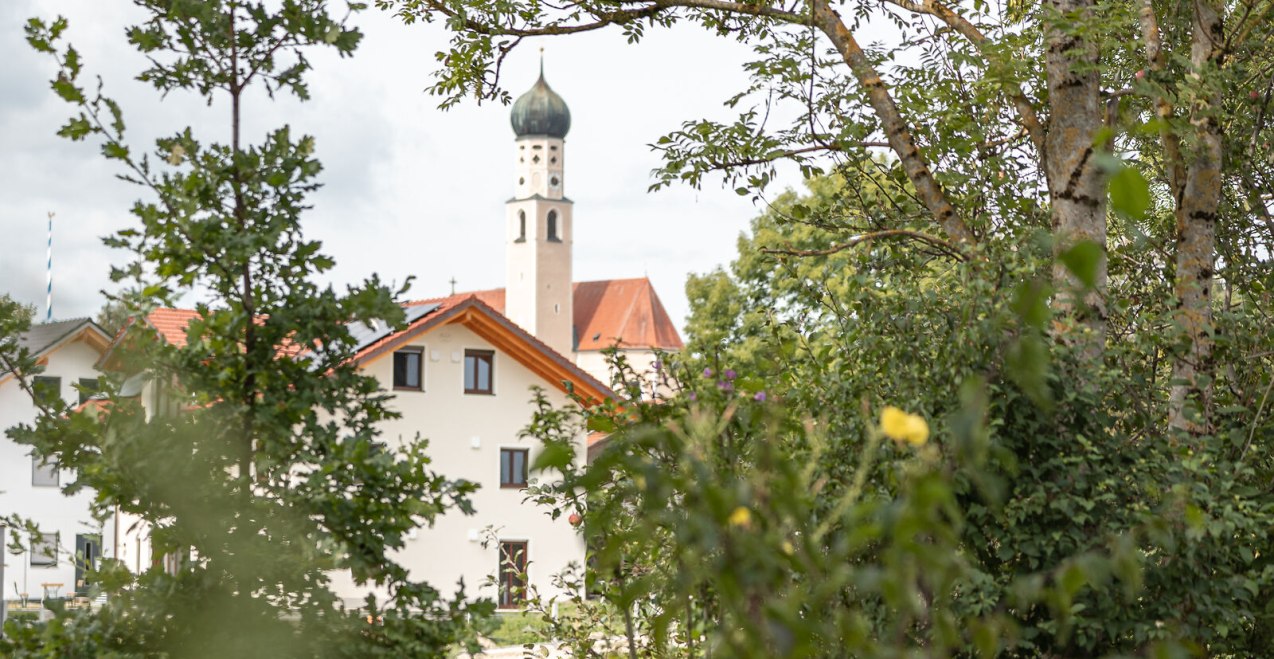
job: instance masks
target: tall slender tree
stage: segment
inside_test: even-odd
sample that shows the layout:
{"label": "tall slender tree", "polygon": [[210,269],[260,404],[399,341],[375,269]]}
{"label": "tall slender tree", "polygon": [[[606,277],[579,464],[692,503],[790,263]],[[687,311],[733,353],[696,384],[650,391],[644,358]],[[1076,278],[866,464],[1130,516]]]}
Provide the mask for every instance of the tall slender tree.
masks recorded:
{"label": "tall slender tree", "polygon": [[[453,507],[470,510],[466,496],[474,486],[430,472],[423,440],[394,449],[378,439],[377,422],[394,416],[376,382],[353,366],[352,323],[403,322],[395,291],[373,277],[341,293],[319,281],[334,262],[304,235],[301,217],[321,170],[313,139],[280,126],[254,144],[243,128],[254,100],[286,93],[306,100],[310,50],[329,48],[347,57],[361,40],[347,20],[363,4],[349,1],[338,13],[326,0],[285,0],[281,2],[136,0],[146,19],[126,32],[129,41],[151,64],[138,76],[162,94],[193,93],[223,114],[229,142],[204,141],[188,126],[156,141],[154,149],[138,150],[126,140],[124,113],[117,103],[82,83],[84,65],[77,50],[61,42],[67,21],[31,19],[26,32],[31,46],[58,62],[54,91],[77,110],[59,134],[73,140],[95,140],[145,196],[132,207],[137,223],[105,241],[132,254],[131,261],[113,270],[113,278],[131,286],[122,298],[133,321],[111,357],[117,381],[145,382],[144,400],[130,387],[111,387],[109,403],[81,413],[53,404],[32,427],[18,428],[12,436],[78,474],[75,487],[95,490],[98,508],[137,518],[161,562],[137,576],[109,561],[99,577],[111,600],[99,611],[69,616],[45,627],[11,628],[3,647],[7,656],[377,656],[433,656],[465,638],[470,616],[489,610],[489,603],[469,607],[462,591],[452,600],[413,578],[391,558],[411,530]],[[169,306],[188,293],[200,299],[182,342],[161,343],[141,320],[155,307]],[[347,609],[332,590],[329,573],[342,569],[386,595],[358,610]]]}

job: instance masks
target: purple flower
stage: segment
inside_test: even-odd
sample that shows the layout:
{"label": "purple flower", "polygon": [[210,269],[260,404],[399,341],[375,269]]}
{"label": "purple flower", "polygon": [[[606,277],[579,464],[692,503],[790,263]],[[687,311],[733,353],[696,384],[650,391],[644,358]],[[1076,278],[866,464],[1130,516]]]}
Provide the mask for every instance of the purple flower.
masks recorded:
{"label": "purple flower", "polygon": [[652,363],[652,367],[654,371],[658,372],[661,371],[662,365],[661,361],[657,360]]}
{"label": "purple flower", "polygon": [[689,400],[693,402],[697,400],[697,396],[696,392],[692,391],[688,393],[688,395]]}
{"label": "purple flower", "polygon": [[759,391],[753,397],[755,401],[762,402],[766,401],[767,397],[765,391]]}
{"label": "purple flower", "polygon": [[718,381],[717,386],[722,390],[728,392],[732,391],[734,387],[733,383],[729,381]]}
{"label": "purple flower", "polygon": [[733,369],[726,369],[723,374],[726,380],[732,380],[736,378],[737,374]]}
{"label": "purple flower", "polygon": [[712,369],[710,368],[705,368],[703,372],[703,377],[708,378],[712,377],[713,373],[714,373]]}

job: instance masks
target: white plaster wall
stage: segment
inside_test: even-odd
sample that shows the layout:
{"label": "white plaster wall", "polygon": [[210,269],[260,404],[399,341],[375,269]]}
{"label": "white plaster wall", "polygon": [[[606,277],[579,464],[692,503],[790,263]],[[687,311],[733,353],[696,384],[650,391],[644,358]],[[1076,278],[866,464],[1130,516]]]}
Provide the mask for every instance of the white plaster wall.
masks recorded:
{"label": "white plaster wall", "polygon": [[[16,380],[10,379],[0,384],[0,514],[16,514],[35,521],[44,533],[59,532],[60,548],[57,567],[31,567],[28,554],[14,555],[5,550],[1,552],[5,565],[5,584],[1,583],[4,599],[17,599],[13,583],[33,598],[41,596],[41,583],[62,583],[61,594],[67,595],[75,591],[74,558],[76,534],[101,533],[101,525],[89,515],[93,492],[82,491],[72,496],[63,495],[60,487],[37,487],[32,485],[32,460],[29,447],[15,443],[2,432],[19,423],[33,423],[37,412],[26,392],[21,390]],[[69,403],[78,402],[78,393],[73,386],[81,378],[94,378],[98,376],[93,366],[100,356],[97,351],[83,342],[75,342],[63,346],[50,354],[43,375],[61,377],[61,395]],[[70,470],[60,470],[60,482],[63,486],[74,481],[76,475]]]}
{"label": "white plaster wall", "polygon": [[[636,374],[644,380],[643,390],[645,397],[649,398],[653,397],[654,388],[658,385],[658,376],[655,372],[653,366],[657,358],[656,352],[649,349],[631,349],[621,351],[630,366]],[[577,366],[605,384],[611,385],[614,373],[603,351],[583,351],[575,353]]]}
{"label": "white plaster wall", "polygon": [[561,199],[564,194],[564,140],[540,135],[518,138],[515,143],[515,177],[514,186],[516,198],[525,198],[537,195],[551,199]]}
{"label": "white plaster wall", "polygon": [[[506,287],[505,316],[563,355],[569,355],[573,347],[573,297],[572,270],[573,206],[569,201],[552,201],[534,198],[509,202],[506,207]],[[549,241],[547,235],[547,216],[551,210],[558,214],[558,241]],[[527,233],[525,241],[519,242],[520,228],[519,212],[527,216]]]}
{"label": "white plaster wall", "polygon": [[[151,524],[139,516],[123,512],[116,509],[106,522],[103,535],[105,548],[104,555],[114,557],[130,570],[137,574],[149,569],[153,562],[154,556],[150,543]],[[138,397],[148,420],[153,418],[158,412],[160,401],[159,388],[154,381],[147,381],[142,387]]]}
{"label": "white plaster wall", "polygon": [[[496,349],[463,326],[450,324],[419,337],[410,345],[424,347],[424,391],[396,391],[393,405],[404,417],[383,425],[384,438],[392,442],[412,440],[417,434],[430,440],[428,452],[433,461],[432,468],[450,478],[465,478],[482,486],[471,499],[477,512],[472,517],[452,512],[439,519],[433,528],[420,530],[398,557],[416,579],[425,580],[448,596],[454,593],[457,581],[463,577],[469,596],[480,595],[494,599],[498,592],[484,583],[498,571],[498,544],[482,547],[483,529],[493,527],[498,540],[528,541],[530,584],[546,597],[557,593],[550,578],[571,563],[584,564],[584,544],[565,516],[552,521],[544,509],[523,501],[521,490],[499,488],[500,448],[529,448],[532,463],[539,449],[537,440],[517,438],[532,416],[530,387],[535,384],[548,389],[555,404],[564,404],[567,397],[506,354],[496,350],[493,367],[493,395],[463,394],[463,354],[465,349]],[[365,368],[387,388],[392,388],[392,357],[387,354]],[[344,575],[333,575],[340,595],[348,600],[360,599],[367,590],[355,588]],[[576,458],[581,464],[586,456],[583,436],[579,438]]]}

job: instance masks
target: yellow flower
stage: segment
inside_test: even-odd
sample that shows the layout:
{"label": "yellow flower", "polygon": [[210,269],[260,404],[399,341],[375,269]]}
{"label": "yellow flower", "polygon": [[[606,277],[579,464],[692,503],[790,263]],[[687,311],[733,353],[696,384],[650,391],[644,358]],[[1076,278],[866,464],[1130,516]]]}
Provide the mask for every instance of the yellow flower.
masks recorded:
{"label": "yellow flower", "polygon": [[916,446],[925,444],[929,436],[929,428],[926,421],[920,416],[907,413],[893,406],[887,406],[882,410],[880,424],[882,432],[891,439],[898,442],[903,442]]}
{"label": "yellow flower", "polygon": [[744,506],[739,506],[733,510],[728,519],[729,524],[732,526],[747,528],[751,526],[751,513],[750,509]]}

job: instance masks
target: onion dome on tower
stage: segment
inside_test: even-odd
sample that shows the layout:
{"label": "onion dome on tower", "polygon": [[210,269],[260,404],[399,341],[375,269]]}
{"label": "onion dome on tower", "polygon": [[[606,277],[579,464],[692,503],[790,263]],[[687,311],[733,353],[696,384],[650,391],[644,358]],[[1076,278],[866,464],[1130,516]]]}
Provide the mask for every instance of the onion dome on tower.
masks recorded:
{"label": "onion dome on tower", "polygon": [[517,137],[536,135],[543,135],[559,139],[564,138],[570,128],[570,112],[562,98],[549,87],[544,78],[542,59],[540,77],[532,88],[517,99],[513,105],[511,115],[511,124]]}

